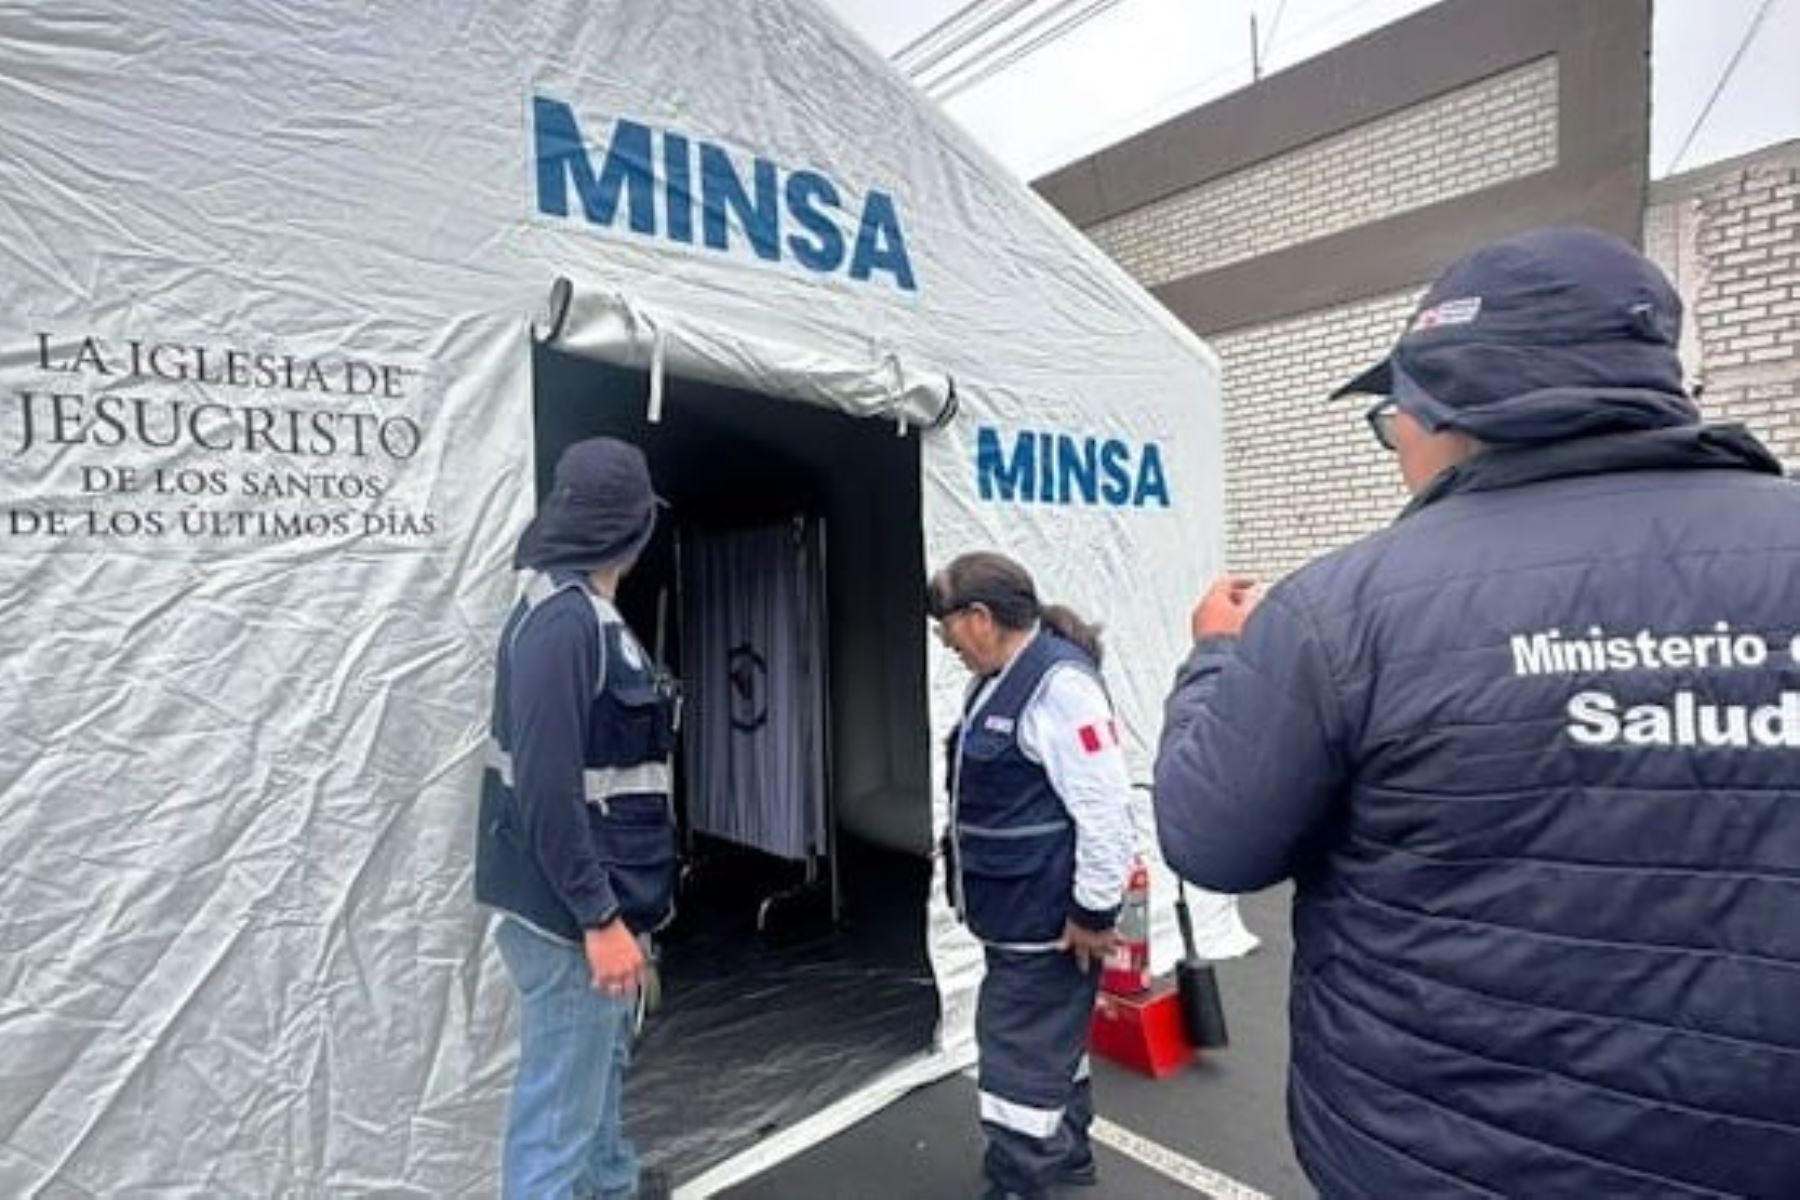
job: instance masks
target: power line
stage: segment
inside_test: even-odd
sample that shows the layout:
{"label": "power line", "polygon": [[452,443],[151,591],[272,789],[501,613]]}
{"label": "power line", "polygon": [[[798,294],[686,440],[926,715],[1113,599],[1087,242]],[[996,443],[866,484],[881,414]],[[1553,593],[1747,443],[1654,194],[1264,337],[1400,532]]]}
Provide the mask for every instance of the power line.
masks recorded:
{"label": "power line", "polygon": [[923,91],[940,98],[947,87],[968,86],[969,79],[993,73],[989,69],[994,63],[1017,61],[1017,49],[1028,40],[1037,44],[1046,28],[1055,28],[1069,10],[1084,0],[990,0],[987,8],[968,14],[934,44],[908,48],[896,62]]}
{"label": "power line", "polygon": [[[1010,5],[957,44],[958,51],[967,48],[969,52],[946,62],[950,55],[937,55],[931,65],[941,65],[943,69],[933,79],[929,66],[921,66],[909,72],[911,78],[927,91],[960,73],[966,72],[1004,53],[1082,0],[1028,0]],[[981,44],[973,44],[975,37],[994,32],[994,37]]]}
{"label": "power line", "polygon": [[[972,60],[924,85],[928,94],[941,101],[982,82],[1045,46],[1067,35],[1094,18],[1120,4],[1123,0],[1089,0],[1088,5],[1057,21],[1075,4],[1072,0],[1054,7],[1011,40],[1011,44],[995,48],[982,59]],[[1038,35],[1018,45],[1019,39],[1034,33]]]}
{"label": "power line", "polygon": [[1273,43],[1274,37],[1286,5],[1286,0],[1279,0],[1275,13],[1266,36],[1258,36],[1258,14],[1253,10],[1250,17],[1252,83],[1260,82],[1263,74],[1263,64]]}
{"label": "power line", "polygon": [[903,70],[908,68],[907,59],[965,19],[972,13],[988,4],[992,0],[971,0],[941,20],[917,35],[910,41],[889,55],[890,61]]}
{"label": "power line", "polygon": [[[916,77],[1032,4],[1035,0],[972,0],[893,54],[890,60],[910,77]],[[999,11],[983,13],[983,9]]]}
{"label": "power line", "polygon": [[1266,60],[1269,51],[1272,47],[1277,29],[1279,25],[1287,4],[1287,0],[1279,0],[1268,30],[1262,41],[1259,52],[1259,61]]}
{"label": "power line", "polygon": [[1684,157],[1736,71],[1767,14],[1773,6],[1774,0],[1762,0],[1745,33],[1705,104],[1668,167],[1668,173],[1673,174]]}
{"label": "power line", "polygon": [[[1167,114],[1169,107],[1187,98],[1190,106],[1209,102],[1220,97],[1210,91],[1214,84],[1237,75],[1253,65],[1246,58],[1234,60],[1218,71],[1168,90],[1153,100],[1134,109],[1131,116],[1115,123],[1141,133],[1150,114]],[[1368,0],[1347,0],[1317,18],[1304,24],[1290,34],[1290,41],[1337,24],[1345,17],[1366,4]],[[1055,152],[1042,156],[1042,161],[1026,168],[1024,172],[1027,178],[1069,162],[1067,147],[1090,139],[1081,136],[1064,140]]]}

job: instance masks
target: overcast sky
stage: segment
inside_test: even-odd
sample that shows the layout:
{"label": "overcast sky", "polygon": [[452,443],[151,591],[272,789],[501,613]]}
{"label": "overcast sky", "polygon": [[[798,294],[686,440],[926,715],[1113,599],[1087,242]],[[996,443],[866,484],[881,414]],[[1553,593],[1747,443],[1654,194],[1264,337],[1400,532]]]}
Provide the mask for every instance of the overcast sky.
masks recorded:
{"label": "overcast sky", "polygon": [[[990,12],[1017,6],[1021,20],[1033,12],[1095,10],[1091,18],[942,101],[946,111],[1007,165],[1028,180],[1251,82],[1250,17],[1258,16],[1266,75],[1424,8],[1433,0],[1115,0],[1111,4],[1089,0],[986,0]],[[1656,0],[1653,36],[1651,175],[1662,178],[1800,136],[1800,0]],[[884,53],[891,55],[960,9],[969,0],[823,0]],[[1742,55],[1726,80],[1727,68],[1742,47]],[[1722,79],[1726,84],[1706,110]]]}

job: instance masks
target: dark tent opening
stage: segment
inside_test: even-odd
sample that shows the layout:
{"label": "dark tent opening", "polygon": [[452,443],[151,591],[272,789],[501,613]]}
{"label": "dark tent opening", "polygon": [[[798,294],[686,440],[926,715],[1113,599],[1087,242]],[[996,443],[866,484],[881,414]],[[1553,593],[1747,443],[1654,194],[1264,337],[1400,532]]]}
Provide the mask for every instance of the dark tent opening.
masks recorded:
{"label": "dark tent opening", "polygon": [[[919,449],[917,436],[898,437],[894,426],[726,387],[667,378],[660,422],[647,421],[648,375],[537,347],[533,357],[539,496],[547,489],[558,453],[573,440],[606,434],[643,447],[658,491],[668,502],[654,540],[622,589],[618,605],[646,647],[683,681],[685,738],[676,763],[676,808],[683,828],[684,868],[677,918],[661,940],[664,1000],[636,1048],[626,1097],[627,1125],[645,1159],[688,1179],[930,1047],[939,1005],[925,946],[930,837]],[[733,757],[776,725],[790,732],[782,753]],[[786,646],[742,633],[777,622]]]}

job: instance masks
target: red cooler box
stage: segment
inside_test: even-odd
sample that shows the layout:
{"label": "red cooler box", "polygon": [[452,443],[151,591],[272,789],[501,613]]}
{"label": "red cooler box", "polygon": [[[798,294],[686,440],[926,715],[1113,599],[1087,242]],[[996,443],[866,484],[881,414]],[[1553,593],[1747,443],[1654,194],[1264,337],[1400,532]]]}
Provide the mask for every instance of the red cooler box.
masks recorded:
{"label": "red cooler box", "polygon": [[1154,984],[1148,991],[1132,996],[1116,996],[1103,991],[1098,995],[1091,1027],[1091,1052],[1154,1078],[1163,1078],[1194,1062],[1196,1053],[1184,1030],[1179,996],[1174,981],[1165,979]]}

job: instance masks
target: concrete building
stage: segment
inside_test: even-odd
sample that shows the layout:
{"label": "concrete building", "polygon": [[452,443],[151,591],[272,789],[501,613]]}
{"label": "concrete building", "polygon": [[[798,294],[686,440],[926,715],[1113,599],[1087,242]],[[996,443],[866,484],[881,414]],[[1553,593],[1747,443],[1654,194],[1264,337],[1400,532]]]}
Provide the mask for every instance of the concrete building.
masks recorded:
{"label": "concrete building", "polygon": [[1368,436],[1354,403],[1326,401],[1327,393],[1391,343],[1427,282],[1451,259],[1479,243],[1536,225],[1578,222],[1645,244],[1678,282],[1690,307],[1689,370],[1705,383],[1709,415],[1747,421],[1784,457],[1800,460],[1800,161],[1794,146],[1648,185],[1650,0],[1450,0],[1081,160],[1038,182],[1039,191],[1219,351],[1225,363],[1229,566],[1271,579],[1390,520],[1406,499],[1392,464]]}

